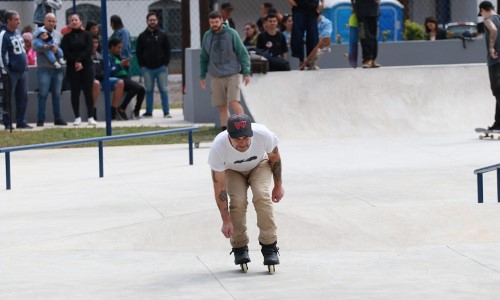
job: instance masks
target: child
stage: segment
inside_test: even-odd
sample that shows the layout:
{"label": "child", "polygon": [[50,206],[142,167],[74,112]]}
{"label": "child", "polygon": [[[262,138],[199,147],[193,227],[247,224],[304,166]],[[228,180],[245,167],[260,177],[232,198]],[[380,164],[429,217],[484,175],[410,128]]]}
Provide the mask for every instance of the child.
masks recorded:
{"label": "child", "polygon": [[26,32],[22,34],[23,41],[24,39],[26,54],[27,56],[28,66],[35,66],[36,64],[36,53],[31,46],[32,39],[32,35],[30,32]]}
{"label": "child", "polygon": [[35,41],[37,48],[50,48],[54,45],[58,46],[57,47],[57,55],[52,51],[45,51],[44,53],[56,69],[60,69],[65,63],[64,57],[62,49],[53,42],[52,36],[48,33],[46,29],[41,28],[37,36]]}

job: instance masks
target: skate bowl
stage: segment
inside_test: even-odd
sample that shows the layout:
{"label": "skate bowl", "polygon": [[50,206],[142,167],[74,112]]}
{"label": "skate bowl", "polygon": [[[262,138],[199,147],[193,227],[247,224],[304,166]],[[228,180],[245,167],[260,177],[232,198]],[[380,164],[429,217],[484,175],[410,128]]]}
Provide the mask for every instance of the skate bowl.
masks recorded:
{"label": "skate bowl", "polygon": [[392,134],[470,132],[476,127],[484,127],[493,123],[495,100],[490,90],[487,67],[483,64],[471,65],[447,65],[403,67],[385,67],[378,69],[331,69],[311,71],[272,72],[265,75],[257,74],[252,77],[252,82],[243,89],[244,99],[255,121],[265,124],[280,136],[288,138],[315,138],[340,136]]}

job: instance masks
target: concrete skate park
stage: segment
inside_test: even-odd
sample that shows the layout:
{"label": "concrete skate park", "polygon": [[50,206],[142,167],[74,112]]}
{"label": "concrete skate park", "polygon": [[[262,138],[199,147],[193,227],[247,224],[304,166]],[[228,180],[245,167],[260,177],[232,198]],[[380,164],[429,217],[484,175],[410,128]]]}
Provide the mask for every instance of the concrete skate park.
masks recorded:
{"label": "concrete skate park", "polygon": [[[253,206],[249,205],[250,264],[248,273],[243,273],[233,262],[228,241],[220,233],[221,220],[214,199],[207,159],[210,144],[203,144],[194,152],[194,166],[187,163],[187,145],[105,147],[105,177],[98,178],[96,148],[60,149],[24,151],[12,154],[12,190],[4,190],[5,174],[0,172],[0,299],[497,299],[500,292],[500,208],[497,201],[495,172],[484,174],[485,202],[478,205],[475,169],[499,163],[500,140],[479,140],[474,128],[492,125],[495,102],[489,88],[487,70],[484,64],[438,66],[386,67],[378,69],[328,69],[316,71],[295,71],[253,76],[251,84],[242,90],[246,105],[256,121],[265,124],[280,136],[285,197],[275,208],[281,264],[271,276],[262,262]],[[180,115],[174,115],[181,125],[191,126]]]}

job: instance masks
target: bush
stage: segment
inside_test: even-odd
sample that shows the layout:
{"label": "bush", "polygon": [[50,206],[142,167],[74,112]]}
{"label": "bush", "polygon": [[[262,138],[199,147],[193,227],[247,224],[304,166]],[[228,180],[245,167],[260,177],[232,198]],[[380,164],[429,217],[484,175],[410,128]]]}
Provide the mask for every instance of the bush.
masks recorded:
{"label": "bush", "polygon": [[409,21],[411,20],[406,20],[404,23],[404,39],[407,40],[423,40],[425,36],[425,32],[423,27],[419,24],[415,22]]}

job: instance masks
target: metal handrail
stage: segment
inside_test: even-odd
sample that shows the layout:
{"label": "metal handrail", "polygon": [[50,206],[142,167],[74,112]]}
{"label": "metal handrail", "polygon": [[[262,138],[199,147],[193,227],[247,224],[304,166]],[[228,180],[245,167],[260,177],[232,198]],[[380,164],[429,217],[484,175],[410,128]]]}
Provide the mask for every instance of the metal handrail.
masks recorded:
{"label": "metal handrail", "polygon": [[483,187],[483,174],[489,172],[497,170],[497,192],[498,202],[500,202],[500,164],[497,164],[493,165],[474,170],[474,174],[477,175],[477,179],[478,199],[478,203],[483,203],[484,198]]}
{"label": "metal handrail", "polygon": [[16,146],[0,148],[0,153],[5,153],[6,181],[6,189],[11,190],[11,174],[10,153],[13,152],[37,149],[61,147],[70,145],[87,144],[97,142],[99,150],[99,177],[104,177],[103,150],[103,142],[107,141],[136,138],[140,138],[149,136],[166,135],[180,133],[188,133],[189,153],[189,164],[193,166],[193,132],[200,129],[197,127],[189,127],[185,128],[180,128],[165,130],[137,133],[108,136],[89,138],[64,141],[46,143],[29,145]]}

